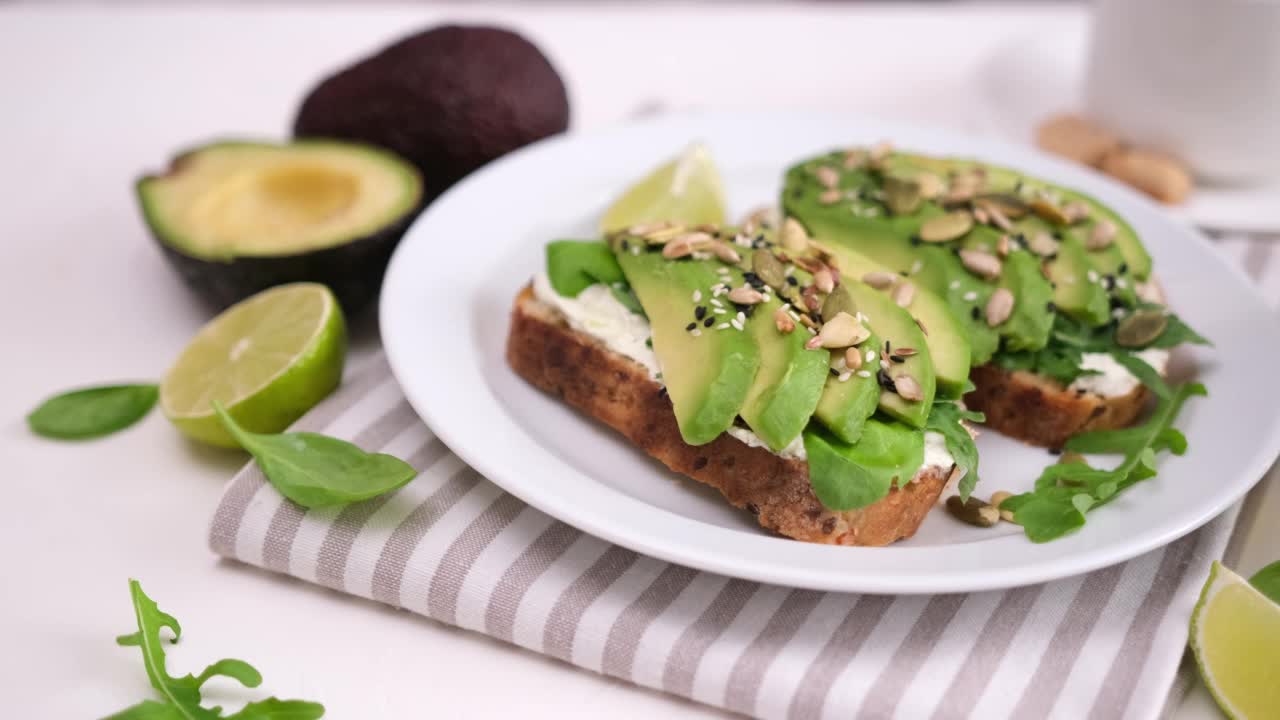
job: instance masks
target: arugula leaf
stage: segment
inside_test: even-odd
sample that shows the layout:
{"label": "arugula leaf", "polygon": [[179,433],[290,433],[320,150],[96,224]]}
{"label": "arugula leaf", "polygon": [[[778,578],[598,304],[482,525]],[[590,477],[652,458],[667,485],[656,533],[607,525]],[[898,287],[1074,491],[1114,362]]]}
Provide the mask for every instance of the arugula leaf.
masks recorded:
{"label": "arugula leaf", "polygon": [[270,435],[252,433],[242,429],[220,404],[215,402],[213,406],[224,426],[243,448],[252,455],[267,479],[284,495],[297,504],[310,508],[329,506],[366,500],[394,490],[406,484],[417,475],[417,471],[402,460],[386,454],[366,452],[346,441],[314,433],[301,432]]}
{"label": "arugula leaf", "polygon": [[1112,352],[1111,354],[1115,361],[1127,370],[1154,393],[1158,398],[1167,399],[1171,396],[1172,391],[1159,372],[1139,356],[1126,352]]}
{"label": "arugula leaf", "polygon": [[147,415],[158,400],[158,386],[154,384],[125,384],[78,389],[49,398],[26,417],[30,430],[47,438],[71,440],[101,437],[129,427]]}
{"label": "arugula leaf", "polygon": [[[174,677],[168,674],[161,630],[167,628],[172,635],[171,643],[177,643],[181,635],[181,628],[176,618],[160,610],[155,602],[144,593],[138,581],[130,578],[129,584],[138,630],[134,633],[116,638],[119,645],[139,647],[142,652],[145,668],[152,685],[163,698],[160,702],[148,700],[110,716],[107,720],[222,720],[224,716],[220,707],[207,708],[201,705],[201,689],[208,680],[218,676],[231,678],[250,688],[260,685],[262,678],[255,668],[241,660],[223,659],[209,666],[197,676]],[[252,703],[224,720],[313,720],[324,715],[323,705],[304,701],[270,699]]]}
{"label": "arugula leaf", "polygon": [[1250,583],[1261,592],[1275,603],[1280,604],[1280,561],[1276,561],[1261,569],[1250,578]]}
{"label": "arugula leaf", "polygon": [[1014,512],[1014,520],[1023,526],[1028,538],[1035,542],[1047,542],[1074,531],[1085,524],[1085,513],[1110,501],[1122,491],[1136,483],[1155,476],[1155,453],[1164,449],[1181,456],[1187,448],[1185,436],[1171,425],[1185,401],[1191,397],[1207,395],[1204,386],[1197,383],[1186,383],[1173,390],[1168,397],[1160,401],[1149,419],[1141,425],[1123,429],[1082,433],[1069,440],[1064,449],[1085,453],[1124,453],[1123,461],[1114,470],[1100,470],[1083,463],[1064,463],[1047,467],[1038,479],[1034,490],[1005,500],[1000,507]]}
{"label": "arugula leaf", "polygon": [[[1175,314],[1168,312],[1167,317],[1168,323],[1165,330],[1148,347],[1166,349],[1182,344],[1212,345],[1212,343],[1191,328]],[[1162,305],[1146,304],[1141,308],[1157,308],[1164,309]]]}
{"label": "arugula leaf", "polygon": [[939,433],[944,437],[947,449],[956,463],[964,472],[958,486],[958,491],[962,499],[967,500],[979,479],[977,471],[979,460],[976,445],[968,430],[961,424],[962,419],[982,423],[986,417],[981,413],[963,409],[955,402],[935,402],[926,421],[925,430]]}
{"label": "arugula leaf", "polygon": [[565,297],[577,297],[585,288],[598,283],[612,284],[626,281],[612,249],[602,241],[557,240],[546,245],[546,254],[548,278],[555,291]]}
{"label": "arugula leaf", "polygon": [[1081,367],[1083,351],[1070,345],[1057,345],[1051,341],[1050,345],[1036,351],[1009,352],[1004,350],[993,357],[994,362],[1007,370],[1028,370],[1040,375],[1051,377],[1064,385],[1068,385],[1080,376],[1098,373]]}

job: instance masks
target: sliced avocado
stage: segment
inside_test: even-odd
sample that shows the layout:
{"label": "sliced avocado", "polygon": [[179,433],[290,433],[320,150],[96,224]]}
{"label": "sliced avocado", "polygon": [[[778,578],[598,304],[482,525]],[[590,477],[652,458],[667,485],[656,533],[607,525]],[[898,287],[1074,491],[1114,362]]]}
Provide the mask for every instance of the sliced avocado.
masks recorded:
{"label": "sliced avocado", "polygon": [[624,281],[625,277],[612,250],[606,243],[597,241],[558,240],[548,244],[546,248],[546,265],[549,282],[559,295],[576,298],[581,291],[594,284],[602,283],[611,285]]}
{"label": "sliced avocado", "polygon": [[[1104,291],[1108,292],[1124,305],[1131,307],[1136,306],[1138,302],[1134,285],[1137,280],[1119,245],[1114,242],[1102,250],[1085,250],[1091,265],[1097,272]],[[1083,238],[1087,237],[1095,221],[1090,220],[1066,231],[1066,235],[1074,235],[1083,243]]]}
{"label": "sliced avocado", "polygon": [[[712,441],[731,426],[743,407],[761,362],[760,351],[751,334],[734,328],[718,329],[719,321],[704,327],[704,317],[725,317],[712,314],[699,318],[694,309],[711,298],[711,287],[722,281],[715,270],[726,266],[711,260],[667,260],[658,252],[647,251],[633,254],[635,239],[615,238],[613,245],[619,264],[651,323],[653,344],[683,439],[691,445],[701,445]],[[741,283],[741,273],[734,271],[735,280]]]}
{"label": "sliced avocado", "polygon": [[1074,233],[1065,233],[1058,247],[1056,256],[1044,264],[1053,289],[1053,302],[1058,309],[1070,316],[1089,325],[1099,325],[1108,322],[1110,311],[1108,294],[1101,284],[1089,281],[1089,273],[1092,267],[1084,245]]}
{"label": "sliced avocado", "polygon": [[923,463],[924,447],[924,433],[915,428],[876,416],[867,420],[859,440],[852,444],[843,442],[821,425],[813,424],[803,433],[811,486],[818,500],[830,510],[843,511],[867,506],[885,497],[895,483],[901,485],[910,481]]}
{"label": "sliced avocado", "polygon": [[836,373],[828,372],[824,387],[813,417],[823,424],[833,434],[844,443],[856,443],[860,437],[867,419],[874,413],[879,403],[881,390],[877,376],[880,368],[879,348],[883,347],[883,342],[874,332],[857,348],[863,355],[863,362],[859,372],[853,371],[842,381],[839,374],[848,369],[842,365],[837,369],[838,361],[843,355],[842,351],[830,353],[829,365]]}
{"label": "sliced avocado", "polygon": [[1041,349],[1047,345],[1053,324],[1054,314],[1052,303],[1054,291],[1042,274],[1038,257],[1025,250],[1014,250],[1004,259],[1003,268],[998,285],[1009,290],[1014,298],[1014,306],[1009,318],[998,327],[1005,339],[1005,348],[1012,351]]}
{"label": "sliced avocado", "polygon": [[220,142],[195,148],[176,157],[166,172],[141,178],[135,187],[144,217],[164,255],[194,290],[216,305],[228,305],[273,285],[312,280],[329,286],[347,311],[352,313],[376,297],[390,254],[422,204],[422,181],[413,166],[388,152],[368,146],[334,141],[300,141],[283,145],[247,142]]}
{"label": "sliced avocado", "polygon": [[[924,341],[929,351],[939,390],[949,396],[959,396],[967,385],[970,368],[970,348],[967,334],[959,320],[944,301],[923,287],[917,287],[907,311],[925,331]],[[865,255],[842,243],[835,243],[824,246],[831,251],[835,262],[842,275],[855,279],[865,277],[868,273],[886,270],[885,266],[875,262]],[[856,295],[857,291],[851,286],[857,308],[864,309]],[[878,332],[883,332],[873,321],[872,326]],[[907,347],[896,342],[893,347]],[[921,349],[917,344],[912,348]]]}
{"label": "sliced avocado", "polygon": [[773,450],[781,450],[798,437],[813,415],[828,376],[828,352],[821,349],[812,350],[804,348],[809,335],[802,327],[785,334],[778,330],[773,315],[783,304],[774,296],[767,302],[756,305],[746,325],[746,331],[754,339],[759,350],[760,365],[740,413],[750,428]]}
{"label": "sliced avocado", "polygon": [[848,279],[840,285],[849,292],[855,306],[866,318],[866,324],[882,339],[882,348],[912,348],[917,352],[900,363],[892,363],[893,368],[883,368],[882,379],[887,374],[890,379],[909,374],[921,387],[922,399],[917,401],[907,400],[888,388],[881,388],[879,408],[890,415],[916,427],[923,427],[929,413],[936,391],[936,378],[931,350],[922,331],[910,314],[896,304],[884,293],[856,280]]}

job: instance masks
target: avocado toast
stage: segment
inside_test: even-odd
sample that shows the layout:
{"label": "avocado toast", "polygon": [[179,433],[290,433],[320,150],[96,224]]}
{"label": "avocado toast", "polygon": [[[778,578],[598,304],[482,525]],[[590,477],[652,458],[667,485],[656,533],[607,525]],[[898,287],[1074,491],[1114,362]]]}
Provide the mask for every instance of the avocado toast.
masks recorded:
{"label": "avocado toast", "polygon": [[788,170],[782,197],[783,208],[825,246],[851,249],[898,274],[897,282],[926,290],[942,300],[969,343],[973,388],[964,396],[969,408],[985,413],[989,427],[1030,444],[1059,449],[1080,432],[1129,426],[1138,416],[1150,395],[1149,386],[1164,375],[1170,347],[1186,342],[1206,342],[1169,311],[1152,273],[1152,260],[1135,231],[1115,212],[1090,196],[1002,167],[970,160],[896,152],[885,145],[841,150],[802,161]]}
{"label": "avocado toast", "polygon": [[[958,324],[946,325],[945,305],[925,291],[909,299],[893,286],[840,273],[836,266],[857,264],[888,277],[889,271],[847,248],[829,249],[813,243],[795,222],[780,227],[758,218],[736,227],[651,222],[608,234],[603,241],[559,241],[547,246],[548,270],[517,296],[507,348],[508,364],[525,379],[613,428],[671,469],[717,488],[731,503],[752,513],[763,527],[795,539],[829,544],[884,545],[912,535],[951,479],[966,496],[976,477],[976,451],[963,421],[974,417],[955,402],[967,385],[970,351]],[[922,323],[903,307],[916,302],[930,316]]]}

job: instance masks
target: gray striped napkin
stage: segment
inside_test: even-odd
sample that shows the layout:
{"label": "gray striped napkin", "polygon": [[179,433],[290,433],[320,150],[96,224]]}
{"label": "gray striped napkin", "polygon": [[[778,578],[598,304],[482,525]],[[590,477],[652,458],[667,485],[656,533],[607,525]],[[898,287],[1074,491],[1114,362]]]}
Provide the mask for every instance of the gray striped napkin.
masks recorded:
{"label": "gray striped napkin", "polygon": [[[448,450],[413,413],[382,358],[378,357],[294,427],[323,432],[407,459],[422,475],[392,495],[339,509],[307,511],[283,499],[251,464],[232,479],[213,518],[209,544],[218,554],[408,610],[547,654],[584,668],[752,716],[796,719],[866,717],[1154,718],[1170,696],[1186,637],[1186,623],[1211,560],[1222,555],[1237,513],[1235,508],[1189,536],[1134,560],[1082,576],[1003,592],[901,597],[813,592],[732,579],[655,560],[600,540],[546,516],[484,479]],[[1261,279],[1267,274],[1272,244],[1232,246],[1228,239],[1222,249]]]}

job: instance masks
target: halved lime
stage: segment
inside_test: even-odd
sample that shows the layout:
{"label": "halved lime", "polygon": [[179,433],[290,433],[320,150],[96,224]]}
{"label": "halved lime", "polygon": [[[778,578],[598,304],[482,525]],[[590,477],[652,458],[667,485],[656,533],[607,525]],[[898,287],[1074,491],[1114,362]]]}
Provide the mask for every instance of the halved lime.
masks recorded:
{"label": "halved lime", "polygon": [[216,416],[212,403],[218,400],[241,427],[254,433],[273,433],[283,431],[333,390],[340,383],[346,350],[346,326],[340,307],[327,286],[314,283],[295,283],[265,290],[230,307],[203,327],[164,377],[160,389],[160,405],[165,415],[182,433],[196,440],[223,447],[239,447]]}
{"label": "halved lime", "polygon": [[677,158],[659,167],[632,186],[608,208],[600,223],[600,229],[605,232],[626,228],[641,223],[656,221],[672,221],[690,224],[722,224],[726,216],[724,195],[721,179],[708,150],[702,144],[693,144]]}
{"label": "halved lime", "polygon": [[1190,641],[1205,684],[1225,714],[1237,720],[1274,718],[1280,707],[1280,608],[1246,580],[1215,561],[1191,619]]}

